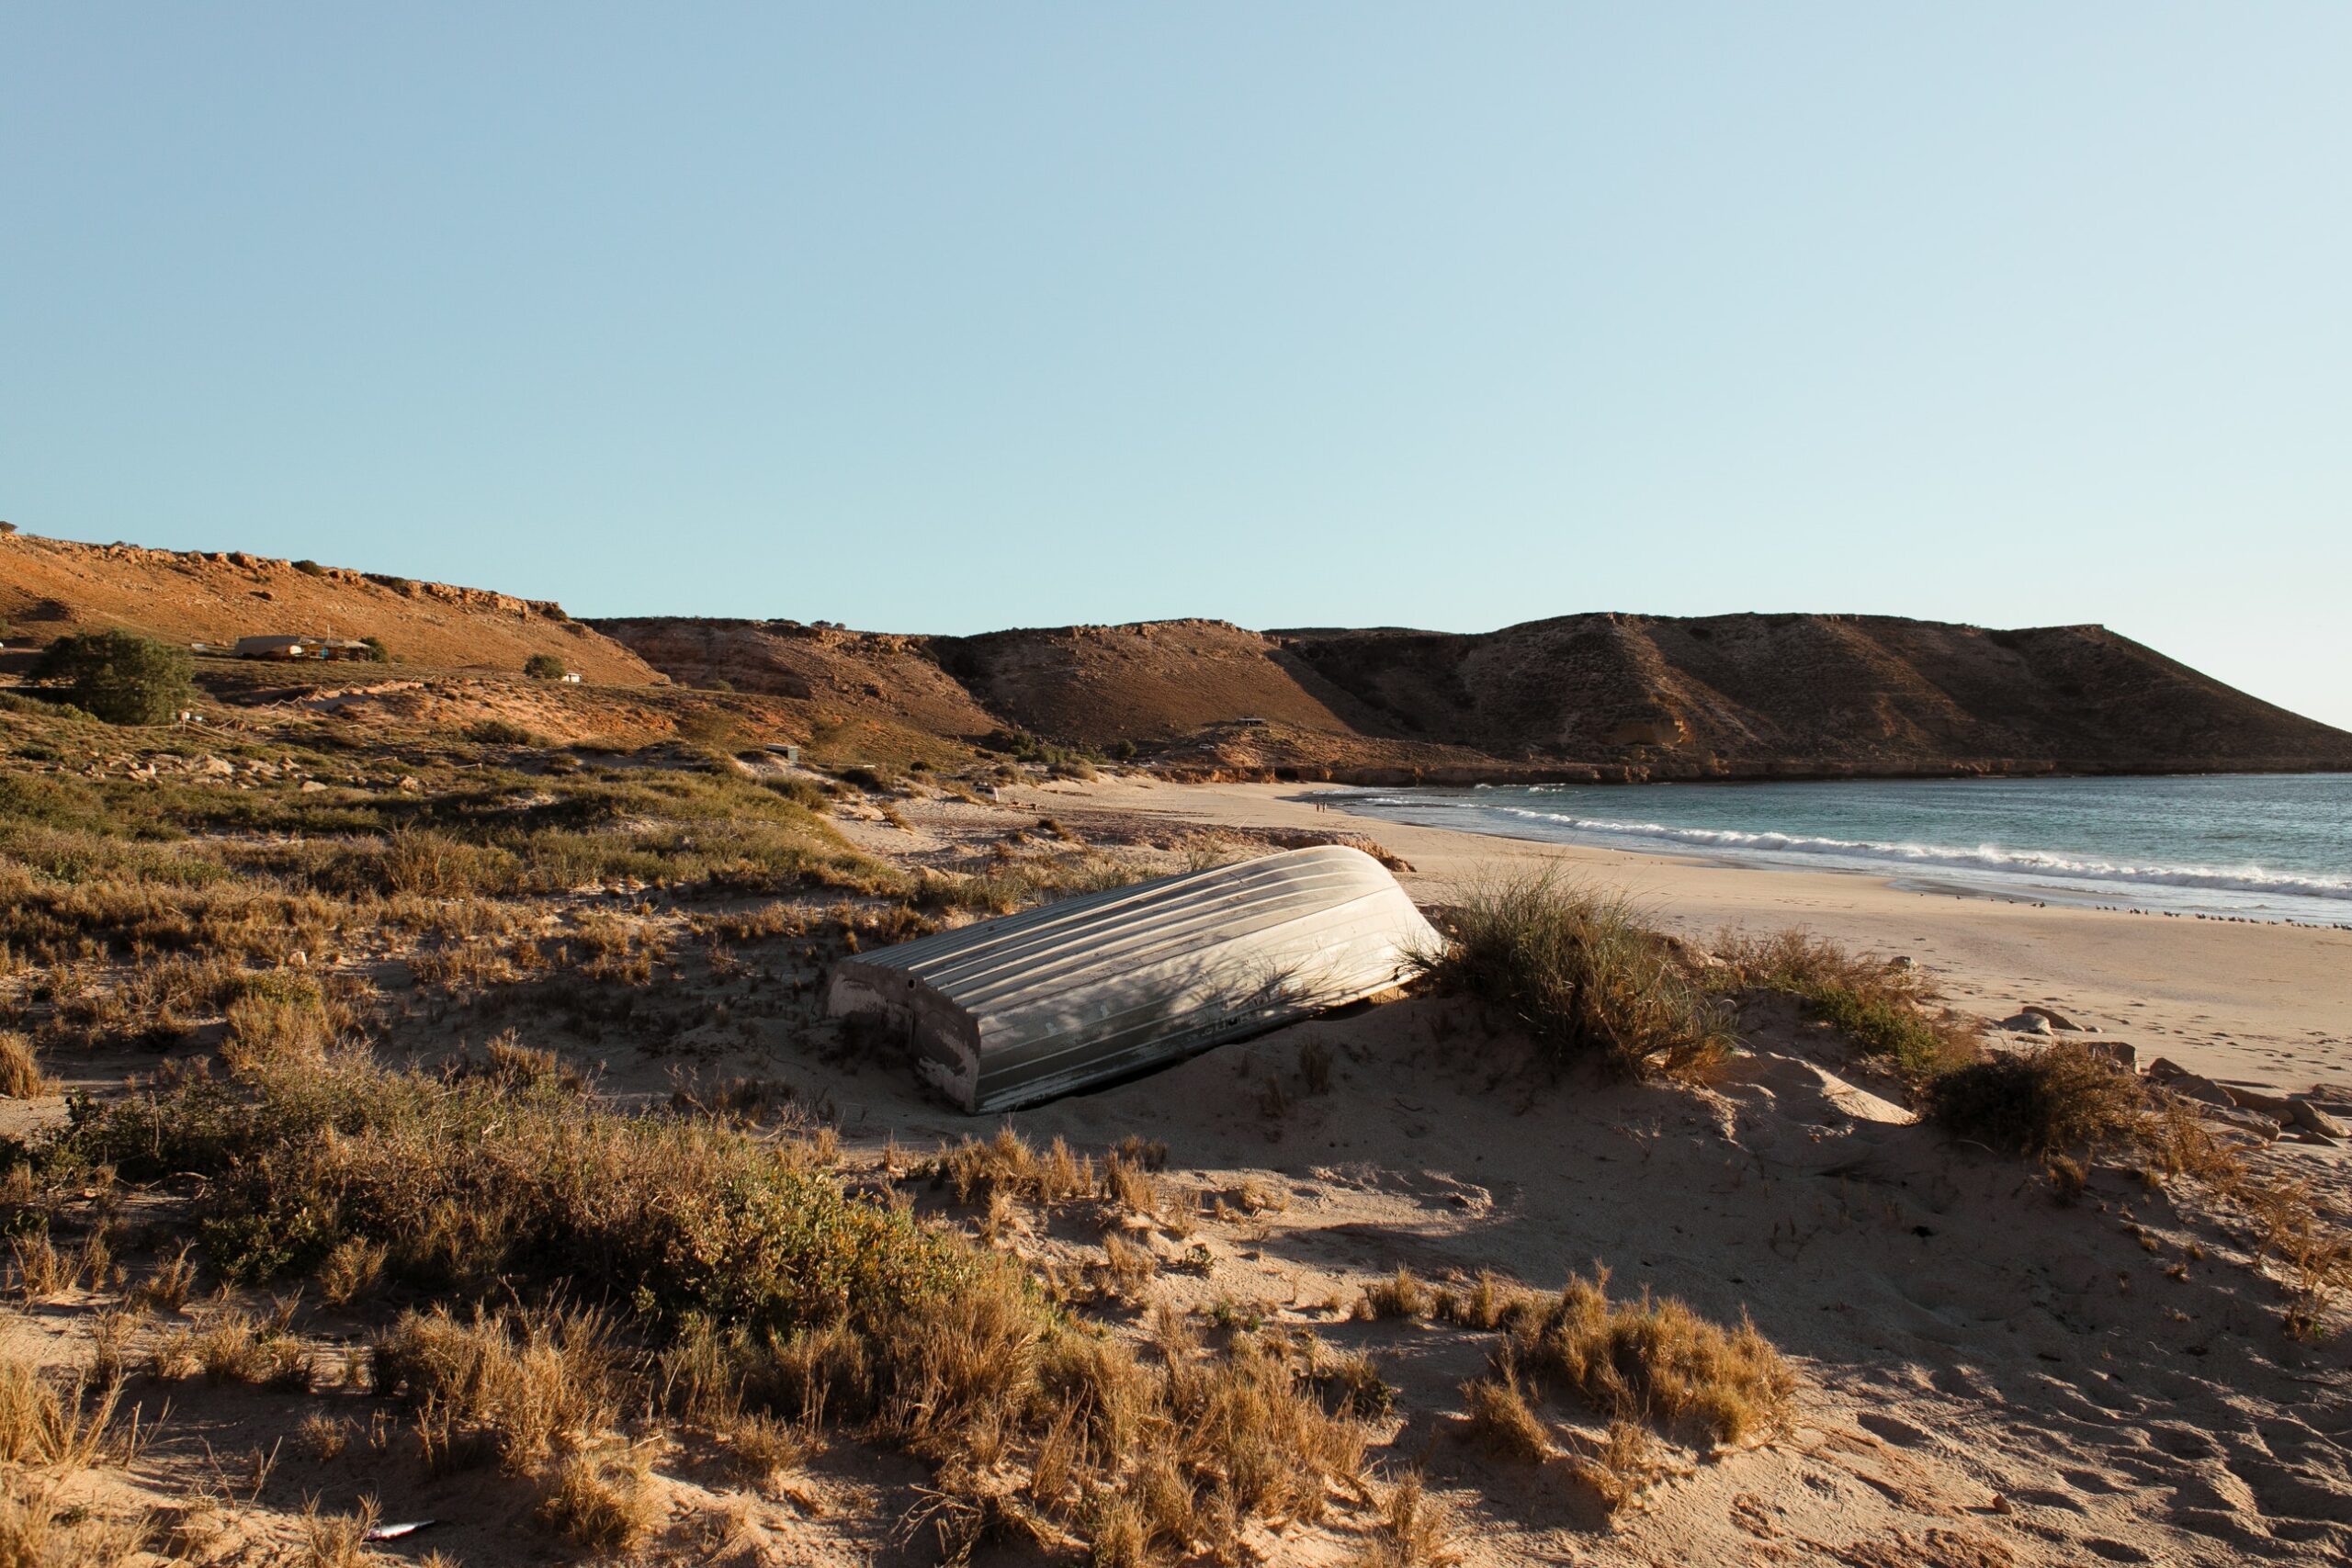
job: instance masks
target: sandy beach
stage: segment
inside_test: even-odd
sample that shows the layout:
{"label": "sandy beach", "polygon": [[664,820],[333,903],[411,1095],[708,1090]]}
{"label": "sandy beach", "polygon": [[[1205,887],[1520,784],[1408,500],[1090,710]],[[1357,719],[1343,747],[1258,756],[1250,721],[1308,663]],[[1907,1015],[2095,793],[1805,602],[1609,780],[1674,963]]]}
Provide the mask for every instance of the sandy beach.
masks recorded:
{"label": "sandy beach", "polygon": [[1022,804],[1165,817],[1195,827],[1342,829],[1368,833],[1413,865],[1402,880],[1424,901],[1442,900],[1448,887],[1539,863],[1623,891],[1658,928],[1701,942],[1727,928],[1755,934],[1796,926],[1855,948],[1908,954],[1936,976],[1952,1005],[1998,1021],[2028,1002],[2054,1008],[2083,1023],[2224,1082],[2278,1091],[2352,1078],[2352,932],[2050,907],[1904,885],[1864,874],[1747,869],[1688,858],[1570,846],[1417,827],[1344,811],[1329,792],[1300,784],[1176,784],[1122,777],[1006,792]]}

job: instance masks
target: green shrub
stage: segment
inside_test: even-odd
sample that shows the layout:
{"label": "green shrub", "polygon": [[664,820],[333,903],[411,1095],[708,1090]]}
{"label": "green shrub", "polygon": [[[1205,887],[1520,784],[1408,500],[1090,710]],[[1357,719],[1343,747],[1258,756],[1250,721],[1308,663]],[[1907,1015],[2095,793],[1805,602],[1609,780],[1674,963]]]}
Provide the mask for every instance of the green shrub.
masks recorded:
{"label": "green shrub", "polygon": [[466,739],[478,744],[518,747],[545,748],[552,744],[549,740],[523,726],[501,719],[484,719],[469,726],[464,733]]}
{"label": "green shrub", "polygon": [[112,725],[165,724],[193,701],[192,658],[187,649],[120,630],[62,637],[51,646],[40,668],[42,677],[67,682],[76,705]]}
{"label": "green shrub", "polygon": [[370,636],[360,639],[368,650],[368,661],[380,663],[388,663],[391,658],[387,646],[378,637]]}
{"label": "green shrub", "polygon": [[889,794],[897,792],[897,783],[876,768],[862,764],[855,764],[840,769],[834,775],[841,781],[870,794]]}
{"label": "green shrub", "polygon": [[560,680],[568,672],[564,661],[556,654],[541,652],[530,655],[524,663],[523,671],[526,676],[537,680]]}
{"label": "green shrub", "polygon": [[1453,940],[1440,952],[1416,955],[1419,966],[1448,992],[1473,997],[1520,1027],[1558,1064],[1590,1059],[1624,1077],[1690,1077],[1719,1061],[1736,1043],[1732,1010],[1685,975],[1662,938],[1636,924],[1623,899],[1565,884],[1547,871],[1472,889],[1450,917]]}
{"label": "green shrub", "polygon": [[325,569],[314,560],[303,558],[291,561],[293,569],[306,575],[320,577],[326,575]]}

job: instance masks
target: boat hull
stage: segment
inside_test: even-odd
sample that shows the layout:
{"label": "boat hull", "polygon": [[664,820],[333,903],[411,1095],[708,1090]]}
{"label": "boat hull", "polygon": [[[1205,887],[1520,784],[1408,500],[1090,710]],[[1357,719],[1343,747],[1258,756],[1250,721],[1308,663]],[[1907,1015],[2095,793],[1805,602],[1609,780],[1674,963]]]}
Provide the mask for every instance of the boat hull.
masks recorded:
{"label": "boat hull", "polygon": [[1005,1111],[1095,1086],[1395,987],[1416,972],[1416,955],[1433,952],[1442,942],[1385,868],[1358,850],[1328,844],[1083,896],[841,961],[831,974],[829,1011],[876,1020],[911,1046],[919,1075],[965,1111]]}

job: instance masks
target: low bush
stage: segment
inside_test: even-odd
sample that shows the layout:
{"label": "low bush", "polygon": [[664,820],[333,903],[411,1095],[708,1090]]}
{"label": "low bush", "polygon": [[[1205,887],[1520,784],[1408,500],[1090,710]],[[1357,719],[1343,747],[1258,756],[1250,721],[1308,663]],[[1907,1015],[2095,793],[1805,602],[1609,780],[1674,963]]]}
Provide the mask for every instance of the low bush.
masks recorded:
{"label": "low bush", "polygon": [[76,706],[116,726],[164,724],[194,701],[193,660],[186,649],[119,630],[62,637],[50,647],[38,671],[42,677],[65,682]]}
{"label": "low bush", "polygon": [[780,1329],[851,1318],[869,1323],[969,1281],[992,1265],[898,1212],[848,1199],[835,1184],[797,1169],[790,1151],[695,1119],[625,1116],[556,1082],[470,1078],[449,1082],[341,1055],[300,1068],[264,1063],[245,1082],[199,1082],[105,1104],[79,1098],[40,1156],[54,1171],[112,1164],[133,1180],[184,1170],[213,1179],[198,1213],[214,1264],[228,1279],[254,1282],[314,1269],[355,1236],[385,1246],[387,1273],[443,1289],[535,1280],[548,1288],[591,1278],[657,1325],[699,1311]]}
{"label": "low bush", "polygon": [[2030,1053],[2001,1052],[1933,1077],[1924,1091],[1928,1114],[1950,1132],[2006,1152],[2037,1156],[2136,1142],[2151,1110],[2148,1092],[2136,1076],[2074,1041],[2058,1040]]}
{"label": "low bush", "polygon": [[528,678],[536,680],[560,681],[568,672],[563,659],[552,653],[539,652],[528,656],[523,667],[523,673]]}
{"label": "low bush", "polygon": [[469,725],[464,733],[466,739],[478,744],[491,746],[544,749],[552,744],[548,739],[523,726],[503,719],[483,719]]}
{"label": "low bush", "polygon": [[1558,1064],[1589,1060],[1627,1077],[1688,1078],[1700,1076],[1731,1051],[1736,1038],[1732,1009],[1685,974],[1662,937],[1639,926],[1623,899],[1563,882],[1548,872],[1473,887],[1448,917],[1452,940],[1442,951],[1417,955],[1419,966],[1448,992],[1470,996],[1521,1029]]}

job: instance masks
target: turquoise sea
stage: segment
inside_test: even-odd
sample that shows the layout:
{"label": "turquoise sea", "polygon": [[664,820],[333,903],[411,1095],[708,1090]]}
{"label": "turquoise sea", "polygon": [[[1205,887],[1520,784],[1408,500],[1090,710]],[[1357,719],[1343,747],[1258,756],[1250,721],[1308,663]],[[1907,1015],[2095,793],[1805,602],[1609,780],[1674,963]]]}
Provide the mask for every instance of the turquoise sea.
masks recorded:
{"label": "turquoise sea", "polygon": [[1511,786],[1345,791],[1347,809],[1398,821],[1514,837],[1691,855],[1735,864],[1868,872],[1917,885],[2059,902],[2352,925],[2352,774],[2306,774]]}

